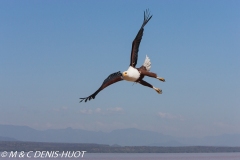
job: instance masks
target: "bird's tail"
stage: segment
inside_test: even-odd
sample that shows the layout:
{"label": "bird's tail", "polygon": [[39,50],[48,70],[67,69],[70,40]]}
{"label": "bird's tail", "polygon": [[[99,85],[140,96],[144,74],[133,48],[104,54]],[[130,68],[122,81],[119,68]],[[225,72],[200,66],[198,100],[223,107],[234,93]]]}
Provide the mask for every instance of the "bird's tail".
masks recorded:
{"label": "bird's tail", "polygon": [[146,55],[145,62],[144,60],[143,66],[148,70],[146,71],[150,71],[151,66],[151,62],[148,56]]}

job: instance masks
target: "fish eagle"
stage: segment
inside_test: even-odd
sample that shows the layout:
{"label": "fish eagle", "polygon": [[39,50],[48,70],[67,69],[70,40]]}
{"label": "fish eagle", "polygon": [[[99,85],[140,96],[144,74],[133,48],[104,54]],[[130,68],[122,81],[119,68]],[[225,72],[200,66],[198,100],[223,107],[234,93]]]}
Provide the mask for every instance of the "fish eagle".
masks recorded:
{"label": "fish eagle", "polygon": [[110,74],[103,82],[99,89],[89,96],[84,98],[80,98],[80,102],[85,101],[85,102],[90,101],[90,100],[95,98],[98,93],[110,85],[123,80],[139,83],[145,86],[149,87],[153,89],[158,93],[161,94],[162,90],[158,88],[155,87],[147,82],[143,80],[144,76],[148,76],[154,78],[155,78],[165,83],[165,79],[161,77],[158,77],[156,73],[150,72],[151,64],[149,57],[147,55],[143,65],[139,68],[135,67],[137,63],[138,57],[139,46],[143,35],[144,27],[152,17],[152,15],[150,16],[149,10],[145,10],[147,11],[144,11],[144,18],[143,23],[135,38],[132,43],[132,47],[130,59],[130,64],[129,68],[125,71],[121,73],[120,71]]}

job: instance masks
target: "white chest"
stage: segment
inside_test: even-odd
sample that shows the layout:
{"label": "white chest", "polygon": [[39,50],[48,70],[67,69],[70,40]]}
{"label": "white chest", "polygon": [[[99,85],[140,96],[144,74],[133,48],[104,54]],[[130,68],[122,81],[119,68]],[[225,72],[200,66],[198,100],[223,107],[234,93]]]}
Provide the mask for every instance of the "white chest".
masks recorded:
{"label": "white chest", "polygon": [[124,78],[123,79],[128,81],[135,82],[138,78],[139,80],[140,75],[139,71],[135,68],[134,69],[131,65],[126,72],[127,72],[127,75],[122,77]]}

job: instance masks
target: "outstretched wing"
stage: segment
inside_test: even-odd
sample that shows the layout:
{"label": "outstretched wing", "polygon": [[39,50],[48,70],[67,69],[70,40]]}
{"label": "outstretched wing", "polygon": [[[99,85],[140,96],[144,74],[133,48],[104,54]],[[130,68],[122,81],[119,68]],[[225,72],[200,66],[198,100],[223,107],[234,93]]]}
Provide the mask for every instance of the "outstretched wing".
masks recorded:
{"label": "outstretched wing", "polygon": [[130,66],[135,67],[137,63],[138,56],[139,46],[143,35],[144,27],[152,17],[152,14],[151,17],[148,9],[145,11],[144,12],[144,19],[143,23],[134,40],[132,43],[132,47],[130,61]]}
{"label": "outstretched wing", "polygon": [[94,99],[97,94],[102,90],[108,86],[119,81],[123,80],[122,78],[122,74],[119,70],[119,72],[116,72],[109,75],[104,81],[99,89],[91,95],[87,97],[83,98],[79,98],[81,99],[80,102],[84,101],[87,102],[88,100],[91,101],[89,100]]}

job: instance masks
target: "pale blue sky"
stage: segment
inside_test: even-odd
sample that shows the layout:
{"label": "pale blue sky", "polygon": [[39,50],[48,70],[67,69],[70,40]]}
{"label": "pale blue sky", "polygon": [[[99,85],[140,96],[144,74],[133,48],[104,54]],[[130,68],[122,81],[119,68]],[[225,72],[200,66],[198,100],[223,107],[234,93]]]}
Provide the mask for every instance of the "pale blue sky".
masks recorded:
{"label": "pale blue sky", "polygon": [[[140,129],[155,131],[165,134],[177,136],[198,136],[217,135],[227,133],[233,134],[240,133],[240,71],[240,0],[204,0],[194,1],[190,0],[142,1],[136,0],[124,1],[22,1],[0,1],[0,110],[0,124],[26,125],[36,129],[63,128],[68,127],[107,132],[115,129],[128,128],[132,127]],[[139,29],[143,20],[143,11],[149,8],[153,16],[145,28],[139,52],[139,57],[137,66],[141,66],[147,53],[152,63],[151,70],[166,79],[165,83],[146,77],[146,81],[163,90],[163,94],[159,95],[152,89],[128,82],[119,82],[107,88],[98,94],[95,99],[87,103],[79,103],[79,98],[88,96],[97,90],[107,76],[115,71],[123,71],[128,68],[131,48],[131,44]]]}

